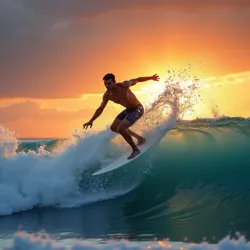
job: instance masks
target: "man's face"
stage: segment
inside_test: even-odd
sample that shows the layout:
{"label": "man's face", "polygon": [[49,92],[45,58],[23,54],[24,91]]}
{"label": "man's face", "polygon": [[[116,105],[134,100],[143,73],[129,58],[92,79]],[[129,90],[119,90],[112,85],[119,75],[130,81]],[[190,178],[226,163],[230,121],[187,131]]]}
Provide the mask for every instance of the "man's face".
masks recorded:
{"label": "man's face", "polygon": [[107,79],[109,80],[104,80],[104,84],[107,89],[110,90],[114,88],[116,84],[116,82],[111,79]]}

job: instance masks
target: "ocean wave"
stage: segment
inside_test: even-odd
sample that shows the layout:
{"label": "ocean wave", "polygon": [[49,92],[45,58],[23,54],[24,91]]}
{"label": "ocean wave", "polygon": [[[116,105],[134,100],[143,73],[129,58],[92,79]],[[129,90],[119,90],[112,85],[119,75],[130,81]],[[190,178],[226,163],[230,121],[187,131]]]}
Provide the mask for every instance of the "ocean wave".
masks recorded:
{"label": "ocean wave", "polygon": [[[109,199],[132,192],[147,191],[152,194],[151,198],[161,196],[165,202],[170,202],[180,188],[190,188],[195,191],[199,181],[203,181],[205,185],[204,190],[215,181],[219,184],[219,188],[243,188],[244,193],[248,188],[247,167],[250,163],[249,152],[249,119],[222,117],[211,119],[201,118],[191,121],[182,121],[182,114],[192,105],[194,100],[190,97],[197,86],[197,80],[183,84],[170,77],[161,91],[150,104],[145,105],[145,115],[133,126],[133,130],[138,131],[145,136],[152,136],[160,131],[164,135],[164,126],[170,121],[177,121],[173,130],[169,132],[159,144],[142,157],[125,167],[99,177],[93,177],[92,173],[121,154],[127,152],[128,148],[120,137],[108,130],[88,132],[76,134],[69,140],[48,140],[36,142],[20,141],[8,130],[0,126],[0,215],[9,215],[13,213],[28,210],[38,206],[57,206],[66,207],[79,206],[91,202]],[[143,205],[145,210],[154,208],[154,204],[145,202]],[[228,175],[228,168],[234,176]],[[140,213],[143,211],[134,211],[134,213]],[[152,179],[150,175],[158,177]],[[246,175],[240,176],[245,171]],[[147,187],[155,187],[151,190]],[[177,168],[179,172],[175,172]]]}

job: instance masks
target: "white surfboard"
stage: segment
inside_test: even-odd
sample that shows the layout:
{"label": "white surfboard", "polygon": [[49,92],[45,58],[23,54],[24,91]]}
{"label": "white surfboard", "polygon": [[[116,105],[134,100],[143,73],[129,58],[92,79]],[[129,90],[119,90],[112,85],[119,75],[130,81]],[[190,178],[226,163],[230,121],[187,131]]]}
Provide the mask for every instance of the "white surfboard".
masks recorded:
{"label": "white surfboard", "polygon": [[95,172],[91,175],[98,175],[109,172],[118,168],[126,165],[132,162],[143,155],[145,153],[151,148],[157,144],[165,135],[167,132],[173,128],[175,122],[172,119],[163,130],[161,129],[158,131],[154,133],[153,138],[149,139],[145,138],[147,139],[146,143],[138,147],[140,148],[141,153],[132,159],[127,159],[131,152],[129,151],[124,154],[113,162],[101,169],[96,172]]}

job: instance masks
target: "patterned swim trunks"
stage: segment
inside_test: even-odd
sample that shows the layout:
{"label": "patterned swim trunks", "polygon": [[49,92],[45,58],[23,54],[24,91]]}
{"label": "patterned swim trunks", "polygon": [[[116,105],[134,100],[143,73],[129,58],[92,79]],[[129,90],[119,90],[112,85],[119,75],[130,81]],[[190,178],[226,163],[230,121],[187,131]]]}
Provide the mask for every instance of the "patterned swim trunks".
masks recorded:
{"label": "patterned swim trunks", "polygon": [[144,113],[144,109],[142,105],[140,105],[134,108],[127,108],[120,113],[116,118],[120,120],[124,120],[125,119],[129,121],[131,125],[135,123],[135,122],[141,118]]}

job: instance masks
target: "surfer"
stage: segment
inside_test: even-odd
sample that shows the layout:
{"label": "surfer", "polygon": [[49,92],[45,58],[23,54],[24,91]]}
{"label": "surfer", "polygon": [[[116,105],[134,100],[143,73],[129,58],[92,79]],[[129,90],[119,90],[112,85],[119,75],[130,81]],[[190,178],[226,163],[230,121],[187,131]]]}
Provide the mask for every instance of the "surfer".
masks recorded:
{"label": "surfer", "polygon": [[[127,142],[132,148],[132,154],[126,159],[131,159],[137,156],[140,152],[139,148],[137,147],[145,143],[146,139],[129,129],[129,127],[142,117],[144,110],[143,105],[139,101],[134,94],[129,88],[139,82],[144,82],[150,80],[158,81],[160,77],[156,74],[148,77],[141,77],[117,83],[115,79],[115,75],[111,73],[107,73],[103,78],[104,84],[107,90],[103,95],[103,99],[101,104],[92,117],[89,122],[83,124],[83,128],[87,129],[89,127],[91,128],[94,120],[98,118],[101,115],[109,100],[121,105],[125,107],[125,108],[115,119],[111,125],[110,128],[113,132],[120,133]],[[138,140],[138,144],[136,145],[133,140],[132,136]]]}

